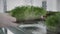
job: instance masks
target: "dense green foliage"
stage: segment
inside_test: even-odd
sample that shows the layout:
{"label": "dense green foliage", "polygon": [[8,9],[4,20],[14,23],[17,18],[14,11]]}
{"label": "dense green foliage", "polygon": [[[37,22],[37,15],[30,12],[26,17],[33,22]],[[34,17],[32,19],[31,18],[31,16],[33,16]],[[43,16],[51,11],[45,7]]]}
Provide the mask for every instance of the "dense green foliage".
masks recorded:
{"label": "dense green foliage", "polygon": [[60,26],[60,13],[56,13],[56,14],[49,16],[46,20],[46,24],[48,28],[51,28],[56,30],[57,27]]}
{"label": "dense green foliage", "polygon": [[50,16],[46,19],[46,24],[50,26],[54,26],[58,25],[59,22],[60,24],[60,13],[57,13],[57,14]]}
{"label": "dense green foliage", "polygon": [[19,6],[15,8],[10,11],[10,13],[12,16],[17,18],[17,20],[21,20],[28,19],[40,18],[41,15],[45,15],[46,14],[46,10],[41,7],[29,6],[20,6],[22,7]]}

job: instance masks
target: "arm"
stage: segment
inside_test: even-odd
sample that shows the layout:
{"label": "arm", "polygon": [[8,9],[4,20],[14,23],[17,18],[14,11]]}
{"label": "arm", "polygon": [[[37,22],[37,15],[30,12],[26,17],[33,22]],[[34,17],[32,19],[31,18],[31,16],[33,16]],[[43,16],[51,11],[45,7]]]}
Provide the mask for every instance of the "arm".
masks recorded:
{"label": "arm", "polygon": [[0,13],[0,27],[9,27],[10,26],[15,27],[19,25],[15,23],[13,23],[17,20],[15,18],[10,16],[10,15],[4,13]]}

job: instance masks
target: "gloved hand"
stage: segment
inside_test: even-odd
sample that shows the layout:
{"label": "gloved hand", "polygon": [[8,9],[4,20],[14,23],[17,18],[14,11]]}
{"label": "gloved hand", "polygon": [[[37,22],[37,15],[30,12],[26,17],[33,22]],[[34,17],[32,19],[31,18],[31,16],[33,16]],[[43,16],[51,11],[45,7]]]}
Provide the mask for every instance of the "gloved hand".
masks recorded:
{"label": "gloved hand", "polygon": [[15,23],[13,23],[17,20],[13,17],[12,17],[9,15],[5,13],[0,13],[0,27],[11,27],[9,26],[15,27],[19,25]]}

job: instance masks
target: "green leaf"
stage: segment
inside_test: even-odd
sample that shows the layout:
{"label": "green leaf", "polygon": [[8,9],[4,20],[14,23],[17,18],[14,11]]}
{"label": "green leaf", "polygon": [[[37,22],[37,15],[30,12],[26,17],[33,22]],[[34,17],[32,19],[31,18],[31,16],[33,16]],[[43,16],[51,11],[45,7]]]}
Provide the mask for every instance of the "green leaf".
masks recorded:
{"label": "green leaf", "polygon": [[17,7],[13,8],[15,9],[10,10],[10,14],[14,17],[16,17],[16,19],[25,20],[23,19],[28,19],[37,18],[41,16],[42,15],[46,15],[46,10],[41,7],[29,6],[20,6],[22,7],[19,6]]}

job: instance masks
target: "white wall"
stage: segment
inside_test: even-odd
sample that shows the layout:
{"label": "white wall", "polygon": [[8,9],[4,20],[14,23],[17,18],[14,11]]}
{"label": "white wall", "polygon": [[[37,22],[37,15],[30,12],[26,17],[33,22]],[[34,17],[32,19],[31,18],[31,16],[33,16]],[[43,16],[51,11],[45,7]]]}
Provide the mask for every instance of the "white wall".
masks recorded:
{"label": "white wall", "polygon": [[[31,1],[31,0],[7,0],[7,9],[10,10],[17,6],[26,5],[31,5]],[[32,0],[33,4],[32,2],[32,4],[35,6],[40,6],[38,7],[42,6],[42,0]]]}
{"label": "white wall", "polygon": [[57,4],[57,0],[32,0],[33,3],[31,4],[31,0],[7,0],[7,10],[10,10],[17,6],[25,5],[32,5],[42,7],[42,1],[47,1],[47,11],[58,11],[59,9],[60,8],[56,6],[59,6],[60,6],[58,2],[58,5]]}
{"label": "white wall", "polygon": [[4,1],[0,0],[0,12],[3,12],[3,2]]}
{"label": "white wall", "polygon": [[[17,6],[27,5],[31,5],[31,0],[11,0],[7,0],[7,10],[10,10],[16,7]],[[38,6],[41,7],[42,5],[42,0],[32,0],[34,2],[32,3],[34,6]],[[0,0],[0,12],[3,12],[3,0]]]}
{"label": "white wall", "polygon": [[47,11],[57,11],[57,0],[47,0]]}
{"label": "white wall", "polygon": [[[32,3],[35,7],[36,6],[42,7],[42,1],[47,1],[47,11],[60,11],[60,0],[32,0],[34,2]],[[27,5],[31,5],[31,0],[11,0],[7,0],[7,10],[10,10],[16,7],[16,6]],[[0,0],[0,12],[3,12],[3,0]]]}
{"label": "white wall", "polygon": [[60,0],[57,0],[57,10],[60,11]]}
{"label": "white wall", "polygon": [[42,0],[34,0],[33,3],[34,6],[42,7]]}
{"label": "white wall", "polygon": [[20,6],[24,4],[23,0],[7,0],[7,10],[10,10],[17,6]]}

